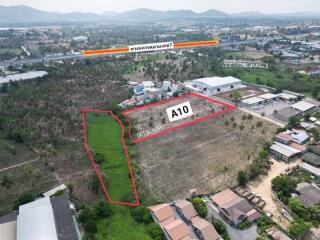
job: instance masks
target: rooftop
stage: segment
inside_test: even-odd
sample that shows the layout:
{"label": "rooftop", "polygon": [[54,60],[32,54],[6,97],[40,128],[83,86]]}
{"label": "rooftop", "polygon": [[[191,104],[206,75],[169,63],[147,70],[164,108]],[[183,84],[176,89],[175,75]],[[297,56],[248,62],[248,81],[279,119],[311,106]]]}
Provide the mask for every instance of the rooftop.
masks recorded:
{"label": "rooftop", "polygon": [[303,160],[308,163],[316,167],[320,167],[320,156],[311,152],[306,152],[308,153],[305,153],[302,157]]}
{"label": "rooftop", "polygon": [[299,162],[299,167],[303,168],[304,169],[314,175],[319,177],[320,175],[320,168],[315,167],[307,163],[303,162],[301,162],[300,164]]}
{"label": "rooftop", "polygon": [[192,203],[186,200],[178,200],[175,204],[175,206],[181,210],[183,214],[186,218],[186,219],[190,220],[194,217],[198,215]]}
{"label": "rooftop", "polygon": [[303,183],[299,183],[296,188],[296,191],[299,192],[298,199],[306,206],[312,206],[318,204],[320,204],[320,189],[316,186],[310,183],[304,182]]}
{"label": "rooftop", "polygon": [[205,84],[211,87],[218,87],[222,85],[232,84],[236,83],[240,83],[243,82],[239,79],[229,76],[227,77],[207,77],[193,80],[192,82],[200,83]]}
{"label": "rooftop", "polygon": [[204,240],[222,240],[221,236],[219,235],[213,225],[204,219],[199,217],[194,217],[192,220],[192,225],[200,231],[201,231],[202,235],[204,238]]}
{"label": "rooftop", "polygon": [[33,72],[28,72],[24,73],[16,74],[9,75],[5,77],[0,77],[0,84],[12,81],[16,81],[32,79],[40,77],[42,77],[48,74],[46,71],[31,71]]}
{"label": "rooftop", "polygon": [[313,104],[305,101],[301,101],[296,103],[290,106],[293,108],[299,110],[303,112],[307,111],[317,106]]}
{"label": "rooftop", "polygon": [[296,149],[281,143],[277,142],[275,142],[270,148],[270,149],[279,153],[289,158],[290,157],[294,156],[296,154],[301,152],[300,150]]}
{"label": "rooftop", "polygon": [[184,238],[189,236],[190,238],[189,231],[189,230],[187,226],[183,221],[179,219],[165,226],[164,228],[167,233],[170,237],[171,240],[180,240]]}
{"label": "rooftop", "polygon": [[30,203],[28,203],[19,207],[19,213],[17,221],[17,240],[58,240],[53,211],[49,196],[44,198],[40,199]]}
{"label": "rooftop", "polygon": [[173,211],[171,207],[168,203],[164,203],[162,204],[161,204],[149,207],[149,208],[154,215],[160,223],[171,217],[173,217]]}
{"label": "rooftop", "polygon": [[265,99],[258,97],[250,97],[252,98],[248,98],[241,101],[242,103],[247,104],[249,105],[254,104],[265,101]]}
{"label": "rooftop", "polygon": [[268,100],[273,99],[278,97],[278,95],[277,94],[265,93],[267,94],[260,95],[257,97],[262,98]]}

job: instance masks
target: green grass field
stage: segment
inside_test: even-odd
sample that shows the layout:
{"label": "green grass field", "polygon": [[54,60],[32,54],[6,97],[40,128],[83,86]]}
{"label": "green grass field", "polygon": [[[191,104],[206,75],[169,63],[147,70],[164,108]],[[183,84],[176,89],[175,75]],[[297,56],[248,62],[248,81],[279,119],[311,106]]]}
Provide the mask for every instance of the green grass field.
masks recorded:
{"label": "green grass field", "polygon": [[[121,200],[124,194],[129,192],[133,192],[131,180],[129,177],[129,172],[127,162],[121,141],[121,128],[117,121],[110,116],[104,113],[86,113],[87,133],[87,142],[91,150],[104,156],[106,161],[101,166],[101,170],[107,174],[108,184],[107,182],[108,191],[113,200]],[[99,220],[96,222],[98,231],[95,236],[97,240],[127,240],[130,236],[130,240],[151,240],[151,239],[147,232],[146,225],[135,222],[130,214],[130,206],[111,205],[112,214],[110,218]]]}
{"label": "green grass field", "polygon": [[121,128],[118,122],[110,116],[105,113],[86,113],[87,133],[87,143],[93,154],[96,153],[102,154],[104,158],[104,162],[100,164],[101,171],[106,175],[106,185],[110,198],[114,201],[124,201],[124,198],[130,194],[133,194],[129,197],[132,197],[134,192],[132,183],[125,154],[121,140]]}
{"label": "green grass field", "polygon": [[140,224],[134,221],[130,214],[130,207],[117,205],[112,205],[111,207],[113,213],[111,217],[105,220],[100,220],[97,224],[98,232],[96,235],[97,240],[129,240],[127,239],[134,240],[152,240],[147,232],[147,228],[145,224]]}

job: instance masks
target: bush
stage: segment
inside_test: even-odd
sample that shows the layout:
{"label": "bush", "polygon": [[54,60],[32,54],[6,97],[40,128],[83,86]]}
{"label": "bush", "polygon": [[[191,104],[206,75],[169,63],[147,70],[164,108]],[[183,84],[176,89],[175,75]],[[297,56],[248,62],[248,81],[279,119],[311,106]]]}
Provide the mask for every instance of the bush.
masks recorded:
{"label": "bush", "polygon": [[97,194],[101,192],[101,189],[100,182],[96,174],[94,172],[93,175],[91,177],[89,185],[90,189],[95,193],[97,193]]}
{"label": "bush", "polygon": [[248,180],[248,176],[246,171],[239,171],[238,173],[237,180],[239,185],[241,186],[245,186],[247,184]]}
{"label": "bush", "polygon": [[78,216],[78,221],[83,224],[86,224],[88,221],[96,218],[95,212],[91,209],[87,207],[80,211],[80,212]]}
{"label": "bush", "polygon": [[297,184],[297,180],[296,179],[289,176],[278,176],[272,180],[272,188],[277,194],[282,201],[285,198],[289,198],[291,195],[295,190]]}
{"label": "bush", "polygon": [[35,198],[33,194],[29,193],[25,193],[21,194],[18,198],[19,199],[16,199],[13,205],[13,209],[16,210],[18,210],[20,205],[27,204],[25,203],[29,203],[35,200]]}
{"label": "bush", "polygon": [[192,199],[192,201],[193,205],[197,212],[200,217],[205,218],[206,218],[207,214],[208,214],[207,207],[202,199],[198,197],[196,197]]}
{"label": "bush", "polygon": [[239,224],[238,228],[241,230],[243,230],[247,229],[251,227],[252,223],[246,220],[244,221],[243,222]]}
{"label": "bush", "polygon": [[88,233],[96,233],[97,231],[97,227],[94,221],[95,220],[89,219],[88,220],[84,225],[84,230]]}
{"label": "bush", "polygon": [[104,200],[100,200],[95,206],[95,215],[98,217],[103,218],[107,218],[111,216],[112,212],[112,211],[109,204],[107,204]]}
{"label": "bush", "polygon": [[148,225],[147,230],[148,234],[150,235],[151,239],[156,240],[164,240],[166,239],[162,230],[158,224],[152,223]]}
{"label": "bush", "polygon": [[224,223],[220,220],[212,218],[212,223],[216,230],[219,234],[224,240],[229,240],[231,239],[228,234],[227,229]]}
{"label": "bush", "polygon": [[94,153],[94,159],[96,163],[101,164],[105,161],[105,159],[103,155],[99,153]]}
{"label": "bush", "polygon": [[152,216],[151,215],[150,210],[145,207],[141,206],[137,207],[135,207],[130,209],[130,213],[132,217],[136,222],[141,223],[148,224],[153,222]]}

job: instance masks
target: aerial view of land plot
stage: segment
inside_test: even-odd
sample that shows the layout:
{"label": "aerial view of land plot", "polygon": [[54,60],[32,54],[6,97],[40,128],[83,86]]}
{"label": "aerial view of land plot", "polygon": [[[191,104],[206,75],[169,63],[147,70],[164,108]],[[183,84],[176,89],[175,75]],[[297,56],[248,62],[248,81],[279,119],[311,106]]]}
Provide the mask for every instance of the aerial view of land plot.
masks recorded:
{"label": "aerial view of land plot", "polygon": [[128,165],[128,161],[126,156],[124,147],[121,141],[122,137],[122,130],[120,124],[112,116],[102,112],[101,113],[85,112],[86,124],[86,133],[87,143],[94,160],[98,164],[103,177],[104,177],[104,185],[106,188],[111,201],[120,202],[127,202],[131,200],[135,204],[135,200],[133,184]]}
{"label": "aerial view of land plot", "polygon": [[[166,132],[172,129],[172,130],[180,126],[184,126],[192,122],[196,122],[203,119],[203,120],[209,117],[214,117],[221,114],[225,111],[231,111],[235,108],[233,106],[225,103],[221,103],[215,100],[203,97],[197,94],[189,94],[184,96],[172,99],[168,101],[161,102],[156,104],[151,104],[144,107],[133,109],[123,112],[124,115],[128,118],[131,123],[134,130],[133,133],[133,139],[145,137],[156,134],[160,132]],[[166,109],[180,104],[189,101],[192,109],[193,115],[184,118],[176,121],[170,122],[167,114]]]}
{"label": "aerial view of land plot", "polygon": [[137,144],[139,155],[139,164],[141,166],[141,173],[146,186],[150,190],[154,197],[163,200],[169,200],[182,198],[188,196],[189,190],[195,188],[201,193],[206,193],[220,190],[233,183],[239,170],[245,169],[246,166],[251,163],[259,152],[267,142],[271,141],[277,128],[275,125],[247,114],[239,110],[223,114],[216,118],[212,118],[200,123],[176,130],[165,135],[142,142]]}

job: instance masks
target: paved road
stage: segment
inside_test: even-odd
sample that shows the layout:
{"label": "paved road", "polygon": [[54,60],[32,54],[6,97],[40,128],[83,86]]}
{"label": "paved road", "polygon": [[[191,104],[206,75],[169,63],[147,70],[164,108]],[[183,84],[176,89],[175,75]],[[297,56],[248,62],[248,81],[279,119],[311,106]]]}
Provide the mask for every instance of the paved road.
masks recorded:
{"label": "paved road", "polygon": [[245,230],[241,230],[231,227],[218,213],[218,211],[213,204],[209,201],[205,203],[207,204],[208,210],[208,216],[210,217],[214,216],[213,217],[220,220],[224,222],[227,228],[228,233],[231,239],[234,240],[256,240],[256,239],[258,235],[257,231],[258,229],[256,224],[253,224],[250,228]]}

